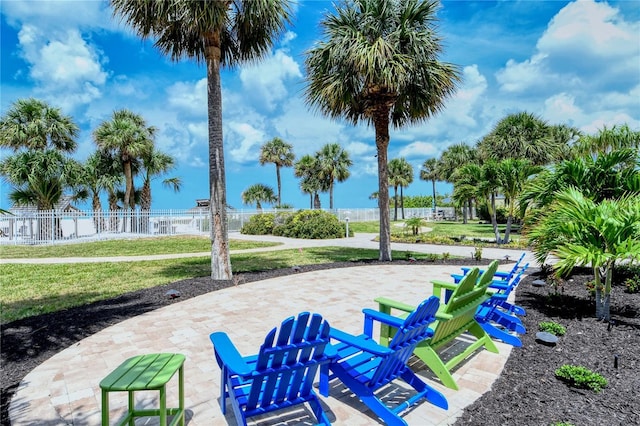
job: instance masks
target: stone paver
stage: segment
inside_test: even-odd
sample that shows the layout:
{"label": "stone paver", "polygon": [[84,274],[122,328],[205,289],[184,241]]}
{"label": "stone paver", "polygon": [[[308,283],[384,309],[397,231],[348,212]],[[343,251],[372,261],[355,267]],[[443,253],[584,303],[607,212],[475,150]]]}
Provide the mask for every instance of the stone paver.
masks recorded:
{"label": "stone paver", "polygon": [[[244,356],[255,353],[267,332],[285,318],[306,310],[322,314],[333,326],[353,334],[361,332],[362,322],[361,308],[376,308],[373,297],[388,296],[414,305],[431,294],[430,279],[446,279],[458,268],[450,266],[382,265],[338,269],[303,273],[251,283],[210,293],[168,306],[119,323],[83,340],[54,356],[27,375],[14,396],[10,409],[11,425],[55,425],[62,424],[91,425],[99,423],[100,405],[99,381],[126,358],[139,354],[158,352],[177,352],[185,354],[186,402],[190,426],[235,424],[231,409],[224,418],[219,407],[220,372],[214,360],[212,346],[208,337],[213,331],[226,331]],[[461,385],[460,391],[453,391],[440,385],[427,368],[418,360],[412,365],[425,380],[444,393],[451,408],[447,411],[423,402],[402,415],[410,425],[436,424],[445,425],[453,423],[462,410],[489,389],[500,372],[511,350],[510,346],[498,343],[500,354],[479,351],[453,374]],[[334,423],[344,425],[377,424],[376,417],[338,382],[332,382],[331,397],[321,399]],[[309,410],[300,410],[280,418],[265,418],[253,424],[309,424]],[[126,402],[126,393],[111,395],[112,419],[122,415]],[[156,402],[156,393],[140,393],[137,404],[149,406]],[[177,385],[175,377],[168,387],[168,401],[177,401]],[[393,384],[388,394],[403,393],[403,386]]]}
{"label": "stone paver", "polygon": [[[415,305],[432,293],[429,281],[433,279],[450,280],[449,273],[460,272],[455,266],[394,265],[390,264],[301,273],[247,284],[195,297],[121,322],[81,341],[54,356],[29,373],[22,381],[12,400],[9,412],[12,425],[97,425],[100,421],[100,380],[127,358],[140,354],[159,352],[178,352],[186,355],[185,367],[187,419],[189,426],[235,424],[231,409],[224,418],[219,407],[220,371],[214,360],[209,334],[215,331],[227,332],[243,355],[255,354],[266,333],[285,318],[306,310],[322,314],[333,326],[354,334],[362,332],[362,308],[378,308],[372,301],[377,295],[390,297]],[[450,409],[446,411],[424,402],[405,412],[402,417],[411,425],[435,424],[444,425],[452,424],[463,409],[489,390],[501,371],[512,347],[498,342],[500,353],[478,352],[453,372],[462,389],[453,391],[441,385],[427,367],[417,359],[410,367],[446,396]],[[320,397],[333,423],[345,425],[363,425],[378,424],[374,414],[338,382],[332,382],[330,398]],[[342,246],[364,248],[379,248],[373,234],[358,234],[353,238],[329,240],[298,240],[268,236],[257,237],[231,233],[230,238],[281,242],[280,246],[248,251],[264,251],[321,246]],[[0,259],[0,263],[59,263],[150,260],[210,255],[208,253],[109,258],[21,259]],[[400,244],[394,243],[392,249],[406,252],[447,253],[455,256],[470,257],[473,247]],[[265,417],[251,424],[310,424],[309,409],[301,409],[277,418]],[[126,393],[111,393],[112,420],[123,416],[126,404]],[[516,258],[522,251],[485,248],[482,256],[489,259]],[[150,407],[156,404],[157,392],[138,394],[137,405]],[[177,377],[168,386],[168,402],[177,401]],[[401,380],[387,391],[389,399],[403,393]],[[530,252],[525,260],[534,262]]]}

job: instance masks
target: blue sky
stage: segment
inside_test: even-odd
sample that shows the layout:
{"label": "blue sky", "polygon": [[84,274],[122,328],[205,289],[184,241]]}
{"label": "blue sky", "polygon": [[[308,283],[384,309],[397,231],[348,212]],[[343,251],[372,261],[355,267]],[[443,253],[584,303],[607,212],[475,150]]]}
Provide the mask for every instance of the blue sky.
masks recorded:
{"label": "blue sky", "polygon": [[[392,131],[388,158],[404,157],[414,166],[415,182],[404,191],[408,195],[430,195],[431,184],[418,179],[420,166],[428,158],[437,157],[451,144],[462,142],[473,144],[489,132],[496,122],[513,112],[528,111],[553,124],[565,123],[592,134],[605,125],[628,123],[633,129],[640,130],[640,1],[596,2],[589,0],[573,2],[555,1],[445,1],[438,13],[445,50],[441,59],[461,66],[464,81],[443,112],[423,124]],[[81,129],[76,157],[82,161],[96,148],[90,133],[116,109],[127,108],[145,117],[148,123],[158,128],[156,145],[176,158],[178,167],[169,175],[182,177],[183,189],[177,194],[162,188],[159,180],[153,183],[153,208],[171,209],[191,208],[197,198],[208,198],[208,153],[206,103],[206,69],[187,59],[177,63],[161,56],[150,41],[143,42],[113,16],[107,1],[26,1],[5,0],[1,1],[1,77],[0,110],[3,115],[14,100],[29,97],[44,99],[73,117]],[[324,144],[338,142],[349,152],[354,163],[349,180],[335,186],[335,208],[376,207],[368,196],[377,189],[377,169],[373,128],[330,120],[311,111],[304,103],[304,53],[320,35],[319,23],[324,12],[334,10],[331,1],[299,1],[293,24],[261,63],[222,72],[224,135],[228,204],[243,209],[240,192],[256,182],[276,187],[275,166],[258,164],[260,145],[276,136],[292,144],[297,158],[315,152]],[[290,167],[283,169],[283,201],[301,209],[308,206],[308,197],[302,193]],[[7,194],[10,189],[4,182],[0,188],[0,207],[8,207]],[[451,187],[441,182],[438,192],[450,192]],[[321,195],[323,207],[329,207],[328,194]]]}

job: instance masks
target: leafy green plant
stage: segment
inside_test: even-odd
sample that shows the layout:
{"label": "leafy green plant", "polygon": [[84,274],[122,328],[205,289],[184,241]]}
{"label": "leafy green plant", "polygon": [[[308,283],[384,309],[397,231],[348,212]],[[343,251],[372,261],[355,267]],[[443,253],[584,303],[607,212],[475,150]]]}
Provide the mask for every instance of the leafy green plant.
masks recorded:
{"label": "leafy green plant", "polygon": [[482,259],[482,247],[475,247],[474,253],[473,254],[473,258],[477,261],[483,260]]}
{"label": "leafy green plant", "polygon": [[548,321],[550,322],[540,322],[539,325],[539,330],[541,331],[548,332],[556,336],[561,336],[565,334],[566,332],[566,328],[560,324],[552,321]]}
{"label": "leafy green plant", "polygon": [[448,260],[451,256],[452,255],[448,252],[443,252],[441,256],[443,260]]}
{"label": "leafy green plant", "polygon": [[425,260],[432,262],[435,262],[439,258],[438,254],[432,253],[427,253],[425,256]]}
{"label": "leafy green plant", "polygon": [[240,232],[243,234],[252,235],[267,235],[273,233],[275,215],[271,213],[264,214],[258,214],[251,217],[248,222],[243,225]]}
{"label": "leafy green plant", "polygon": [[406,226],[411,228],[412,233],[413,237],[419,235],[420,231],[420,229],[424,224],[425,223],[423,219],[419,217],[414,217],[406,220],[405,223]]}
{"label": "leafy green plant", "polygon": [[555,376],[560,379],[566,382],[571,386],[582,388],[590,389],[597,393],[601,391],[608,383],[606,379],[601,375],[590,370],[582,366],[579,366],[566,364],[555,370]]}
{"label": "leafy green plant", "polygon": [[565,421],[561,422],[556,422],[551,424],[551,426],[575,426],[574,424],[569,422],[564,422]]}
{"label": "leafy green plant", "polygon": [[640,275],[636,275],[636,276],[631,278],[627,278],[624,282],[625,288],[626,288],[626,292],[631,293],[635,293],[639,291],[640,291]]}

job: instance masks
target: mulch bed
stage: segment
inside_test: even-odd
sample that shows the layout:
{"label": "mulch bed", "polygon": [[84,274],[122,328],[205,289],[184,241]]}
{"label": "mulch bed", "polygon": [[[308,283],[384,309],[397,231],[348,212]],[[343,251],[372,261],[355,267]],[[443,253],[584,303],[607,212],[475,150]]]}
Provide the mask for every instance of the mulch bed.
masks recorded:
{"label": "mulch bed", "polygon": [[[640,294],[624,294],[622,286],[615,287],[612,302],[613,323],[596,322],[594,303],[589,297],[584,284],[592,278],[587,271],[577,271],[556,295],[550,287],[533,287],[531,281],[542,278],[535,273],[522,281],[516,292],[517,302],[528,311],[523,320],[528,331],[522,338],[523,347],[513,349],[503,372],[491,390],[466,410],[458,425],[546,425],[562,421],[578,425],[621,425],[640,424]],[[116,298],[58,312],[28,318],[3,325],[1,330],[0,425],[9,426],[8,409],[10,400],[23,377],[45,360],[80,340],[116,323],[151,310],[228,286],[297,273],[292,268],[252,273],[235,274],[233,282],[213,282],[207,278],[195,278],[126,294]],[[609,381],[608,386],[600,393],[571,388],[554,377],[554,370],[564,364],[581,365],[601,374]],[[555,321],[567,327],[567,333],[554,348],[535,341],[539,321]],[[303,266],[302,271],[358,266],[365,263],[342,262],[333,264]],[[470,264],[469,259],[455,259],[437,264]],[[181,296],[173,299],[167,296],[167,290],[178,290]],[[618,360],[618,368],[614,368],[614,354]],[[408,261],[394,261],[400,265]],[[420,261],[427,265],[435,262]]]}

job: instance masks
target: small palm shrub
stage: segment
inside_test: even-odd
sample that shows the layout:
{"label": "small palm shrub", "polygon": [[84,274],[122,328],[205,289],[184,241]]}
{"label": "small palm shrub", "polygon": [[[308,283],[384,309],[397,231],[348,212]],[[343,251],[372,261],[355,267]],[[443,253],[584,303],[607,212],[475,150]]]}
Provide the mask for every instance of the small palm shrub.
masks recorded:
{"label": "small palm shrub", "polygon": [[601,375],[590,370],[582,366],[578,366],[565,364],[555,371],[555,376],[560,379],[566,382],[571,386],[582,388],[590,389],[597,393],[601,391],[608,383],[606,379]]}
{"label": "small palm shrub", "polygon": [[548,321],[550,322],[540,322],[539,325],[539,330],[541,331],[548,332],[556,336],[561,336],[565,334],[566,332],[566,328],[560,324],[552,321]]}
{"label": "small palm shrub", "polygon": [[478,261],[482,260],[482,247],[476,247],[472,255],[474,260]]}

